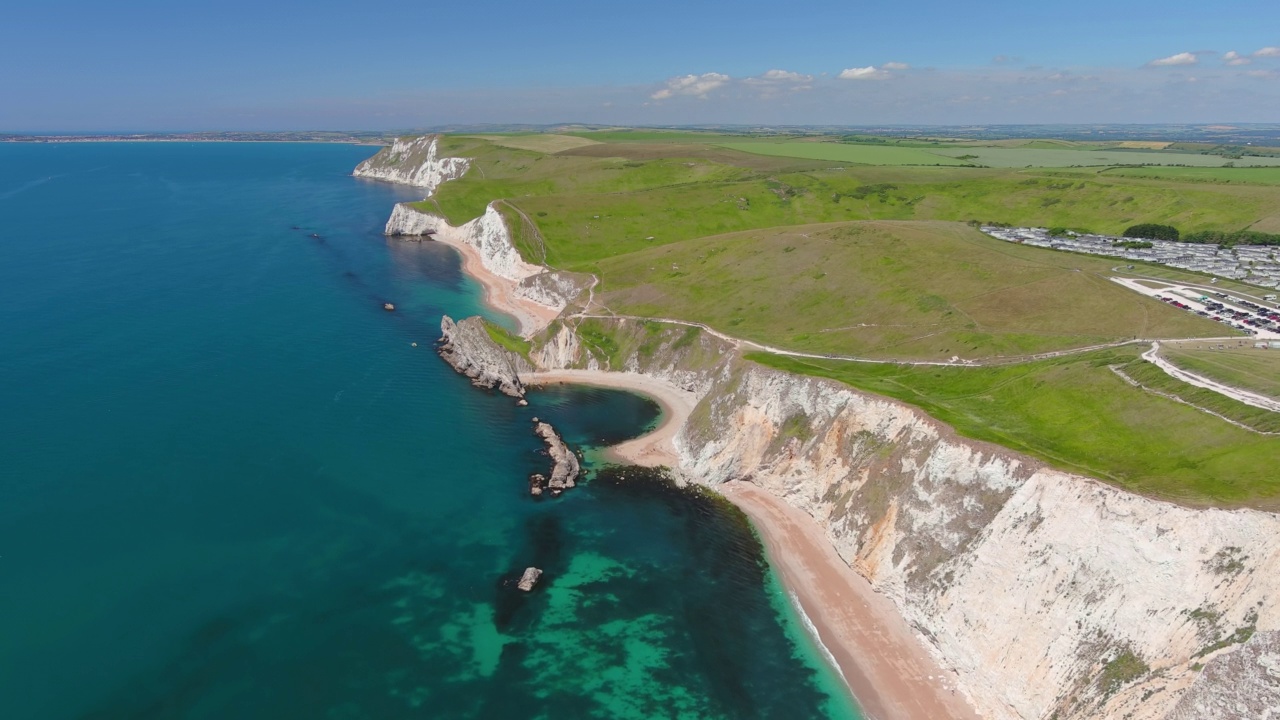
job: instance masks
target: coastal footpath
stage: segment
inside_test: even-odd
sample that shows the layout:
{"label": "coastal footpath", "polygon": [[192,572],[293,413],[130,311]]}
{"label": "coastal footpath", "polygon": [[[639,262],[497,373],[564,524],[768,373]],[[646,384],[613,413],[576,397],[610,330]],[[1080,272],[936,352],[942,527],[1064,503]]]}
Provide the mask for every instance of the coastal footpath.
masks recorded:
{"label": "coastal footpath", "polygon": [[[584,318],[573,315],[575,297],[591,285],[576,278],[544,296],[519,289],[529,278],[556,272],[536,265],[513,270],[518,255],[503,216],[492,204],[483,216],[456,229],[434,216],[400,204],[387,225],[388,235],[430,236],[460,248],[468,271],[484,283],[491,306],[517,316],[532,349],[522,359],[533,373],[513,361],[490,364],[492,373],[512,372],[520,386],[575,380],[628,387],[663,400],[668,422],[646,444],[629,443],[626,460],[669,467],[679,480],[721,490],[755,520],[784,579],[866,709],[875,717],[968,717],[1038,719],[1280,718],[1280,516],[1256,510],[1194,509],[1138,496],[1089,478],[1062,472],[1008,449],[964,438],[918,409],[828,380],[776,371],[748,361],[738,344],[695,328],[621,319]],[[609,336],[612,353],[584,340],[586,322],[593,337]],[[434,158],[420,177],[440,173],[447,159]],[[860,633],[851,617],[872,623]]]}

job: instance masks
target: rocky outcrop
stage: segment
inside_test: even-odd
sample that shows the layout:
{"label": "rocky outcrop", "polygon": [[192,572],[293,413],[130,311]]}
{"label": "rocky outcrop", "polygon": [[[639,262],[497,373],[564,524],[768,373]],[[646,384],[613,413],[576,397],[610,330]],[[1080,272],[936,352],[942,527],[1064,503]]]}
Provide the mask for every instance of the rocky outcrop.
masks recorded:
{"label": "rocky outcrop", "polygon": [[[545,332],[530,355],[541,368],[586,367],[644,372],[696,392],[702,399],[676,440],[684,480],[712,487],[729,479],[747,479],[816,519],[842,557],[894,603],[944,665],[952,669],[981,715],[1002,720],[1173,719],[1180,700],[1201,697],[1221,705],[1238,696],[1227,675],[1200,671],[1233,657],[1260,683],[1268,682],[1271,651],[1241,649],[1251,632],[1264,639],[1280,627],[1280,517],[1256,510],[1198,510],[1143,498],[1099,482],[1046,467],[1041,462],[997,446],[963,438],[917,409],[824,379],[793,375],[745,362],[730,345],[687,328],[669,327],[657,332],[634,321],[596,321],[591,333],[607,333],[619,350],[610,358],[581,343],[567,323]],[[1257,718],[1246,701],[1231,719]]]}
{"label": "rocky outcrop", "polygon": [[1257,720],[1280,720],[1280,632],[1255,633],[1239,650],[1222,656],[1207,665],[1201,675],[1180,700],[1167,720],[1233,720],[1237,718],[1253,718]]}
{"label": "rocky outcrop", "polygon": [[525,359],[495,342],[491,337],[483,319],[473,316],[456,323],[448,316],[443,316],[441,323],[442,335],[438,351],[442,358],[457,371],[471,378],[473,385],[484,388],[496,388],[501,392],[512,397],[523,398],[525,389],[518,375],[522,372],[530,372],[531,368]]}
{"label": "rocky outcrop", "polygon": [[561,437],[549,423],[537,421],[535,417],[534,431],[545,443],[552,465],[550,476],[546,480],[545,487],[556,497],[565,490],[575,487],[580,471],[579,460],[563,441]]}
{"label": "rocky outcrop", "polygon": [[525,592],[531,592],[544,572],[540,569],[535,567],[527,567],[523,573],[517,584],[518,589]]}
{"label": "rocky outcrop", "polygon": [[415,186],[424,188],[428,197],[444,182],[462,177],[470,165],[470,159],[455,157],[441,157],[438,152],[439,135],[428,135],[423,137],[396,139],[391,146],[384,148],[372,157],[360,163],[353,172],[355,176]]}

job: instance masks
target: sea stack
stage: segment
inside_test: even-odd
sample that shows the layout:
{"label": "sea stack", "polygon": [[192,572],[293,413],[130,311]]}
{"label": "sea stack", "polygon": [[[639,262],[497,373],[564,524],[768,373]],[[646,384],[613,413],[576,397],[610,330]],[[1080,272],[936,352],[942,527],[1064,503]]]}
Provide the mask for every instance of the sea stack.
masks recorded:
{"label": "sea stack", "polygon": [[540,568],[533,567],[526,568],[517,584],[518,589],[525,592],[530,592],[538,582],[543,572]]}
{"label": "sea stack", "polygon": [[[543,422],[535,422],[535,433],[542,438],[547,447],[548,454],[552,460],[551,476],[546,481],[546,488],[550,490],[553,496],[557,496],[566,489],[575,487],[580,471],[580,466],[577,458],[550,424]],[[541,494],[540,491],[532,494]]]}

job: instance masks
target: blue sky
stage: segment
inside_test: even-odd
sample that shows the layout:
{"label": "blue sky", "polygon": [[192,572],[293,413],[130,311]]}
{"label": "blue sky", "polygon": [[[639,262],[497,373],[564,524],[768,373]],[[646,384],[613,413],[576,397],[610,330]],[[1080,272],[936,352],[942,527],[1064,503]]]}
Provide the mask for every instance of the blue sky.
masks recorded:
{"label": "blue sky", "polygon": [[1184,0],[946,3],[771,2],[701,3],[472,2],[452,4],[382,0],[363,2],[122,2],[46,0],[7,7],[0,13],[0,131],[211,129],[387,129],[458,123],[775,123],[802,124],[1112,122],[1280,122],[1280,2],[1203,3]]}

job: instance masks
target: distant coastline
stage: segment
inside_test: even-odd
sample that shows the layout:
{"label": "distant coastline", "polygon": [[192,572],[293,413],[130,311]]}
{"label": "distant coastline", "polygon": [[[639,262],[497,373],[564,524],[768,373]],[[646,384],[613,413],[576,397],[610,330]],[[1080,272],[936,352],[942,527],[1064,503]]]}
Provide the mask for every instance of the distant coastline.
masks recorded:
{"label": "distant coastline", "polygon": [[323,132],[277,133],[250,133],[230,132],[226,133],[192,133],[86,134],[0,134],[0,142],[44,144],[107,142],[156,142],[160,143],[193,142],[280,143],[278,142],[342,144],[378,146],[388,143],[390,137],[380,133],[327,133]]}

